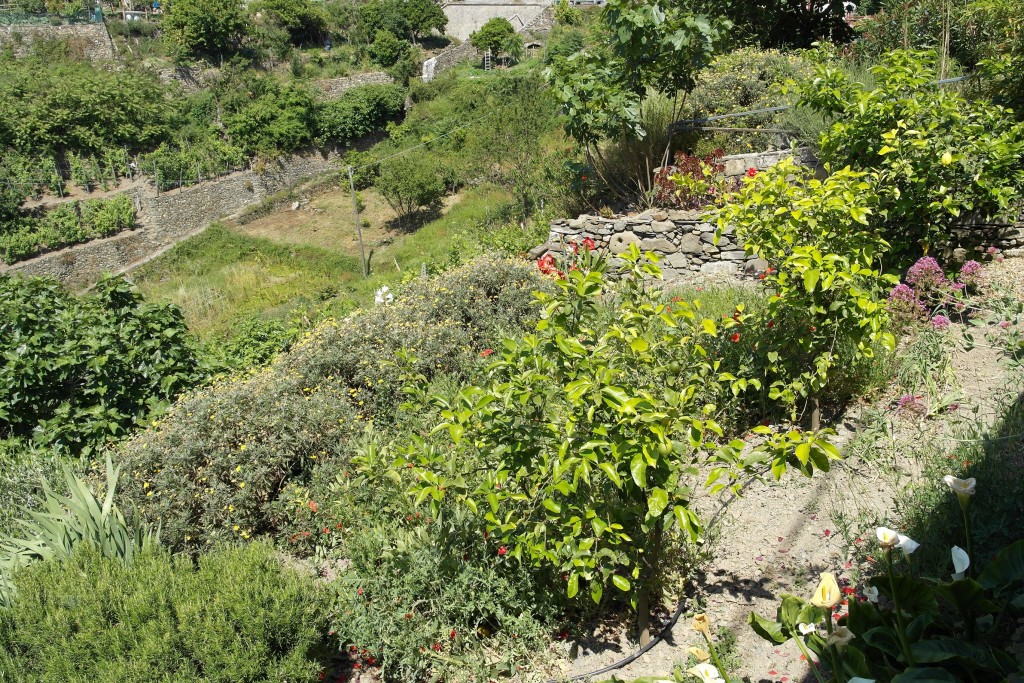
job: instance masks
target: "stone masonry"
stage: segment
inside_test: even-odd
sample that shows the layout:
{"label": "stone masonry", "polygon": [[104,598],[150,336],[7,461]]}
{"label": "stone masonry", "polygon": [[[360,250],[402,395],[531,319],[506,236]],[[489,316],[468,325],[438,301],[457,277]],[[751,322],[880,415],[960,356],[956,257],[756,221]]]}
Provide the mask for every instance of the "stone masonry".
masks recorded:
{"label": "stone masonry", "polygon": [[0,42],[12,45],[15,57],[23,57],[31,53],[32,44],[39,40],[67,40],[81,46],[82,56],[91,61],[106,61],[115,59],[114,46],[105,25],[101,23],[84,23],[80,24],[44,25],[25,24],[0,25]]}

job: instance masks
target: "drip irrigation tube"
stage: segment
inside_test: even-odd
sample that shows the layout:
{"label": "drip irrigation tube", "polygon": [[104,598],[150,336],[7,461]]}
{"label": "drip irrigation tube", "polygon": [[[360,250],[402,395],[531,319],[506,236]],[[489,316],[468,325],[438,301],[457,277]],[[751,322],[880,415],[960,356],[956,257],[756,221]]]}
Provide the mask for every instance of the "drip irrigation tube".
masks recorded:
{"label": "drip irrigation tube", "polygon": [[549,679],[544,683],[561,683],[561,681],[575,681],[588,679],[608,673],[621,668],[638,659],[664,639],[677,622],[685,607],[685,597],[679,603],[673,615],[655,638],[632,654],[612,664],[591,672],[576,675],[566,679]]}

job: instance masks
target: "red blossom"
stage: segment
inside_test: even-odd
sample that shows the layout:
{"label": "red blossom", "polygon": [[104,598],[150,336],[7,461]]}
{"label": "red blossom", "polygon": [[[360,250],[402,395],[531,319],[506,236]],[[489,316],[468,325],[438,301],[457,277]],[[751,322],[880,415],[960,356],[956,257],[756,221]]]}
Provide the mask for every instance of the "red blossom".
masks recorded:
{"label": "red blossom", "polygon": [[492,348],[488,348],[483,350],[480,354],[480,356],[485,358],[490,356],[494,352]]}
{"label": "red blossom", "polygon": [[825,537],[830,537],[832,533],[830,529],[825,529],[824,532]]}
{"label": "red blossom", "polygon": [[453,628],[450,632],[450,639],[454,640],[457,636],[457,631]]}
{"label": "red blossom", "polygon": [[582,242],[582,245],[586,250],[591,251],[596,248],[596,243],[589,237],[585,237]]}
{"label": "red blossom", "polygon": [[500,546],[497,552],[499,556],[503,556],[507,554],[508,551],[506,546],[502,545],[503,546]]}
{"label": "red blossom", "polygon": [[775,325],[775,321],[773,320],[771,320],[767,322],[767,325],[766,325],[768,329],[772,329]]}
{"label": "red blossom", "polygon": [[308,506],[311,512],[313,513],[317,513],[318,511],[318,505],[316,502],[312,500],[308,502]]}
{"label": "red blossom", "polygon": [[754,178],[757,174],[758,172],[756,168],[751,167],[747,169],[746,175],[751,178]]}
{"label": "red blossom", "polygon": [[740,333],[736,332],[730,336],[730,341],[733,343],[737,343],[740,339]]}
{"label": "red blossom", "polygon": [[357,595],[363,595],[363,590],[364,589],[361,588],[357,589]]}
{"label": "red blossom", "polygon": [[442,647],[441,643],[437,642],[435,642],[432,647],[432,649],[436,652],[440,652],[442,648]]}

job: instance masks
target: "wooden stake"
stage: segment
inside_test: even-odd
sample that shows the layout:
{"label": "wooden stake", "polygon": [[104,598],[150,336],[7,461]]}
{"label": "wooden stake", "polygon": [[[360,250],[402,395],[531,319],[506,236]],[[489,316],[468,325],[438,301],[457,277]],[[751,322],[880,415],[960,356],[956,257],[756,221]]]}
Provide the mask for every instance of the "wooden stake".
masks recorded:
{"label": "wooden stake", "polygon": [[348,176],[350,183],[350,189],[352,194],[354,221],[357,233],[361,260],[362,275],[364,279],[368,277],[366,261],[358,209],[358,202],[354,185],[353,170],[352,166],[348,166]]}

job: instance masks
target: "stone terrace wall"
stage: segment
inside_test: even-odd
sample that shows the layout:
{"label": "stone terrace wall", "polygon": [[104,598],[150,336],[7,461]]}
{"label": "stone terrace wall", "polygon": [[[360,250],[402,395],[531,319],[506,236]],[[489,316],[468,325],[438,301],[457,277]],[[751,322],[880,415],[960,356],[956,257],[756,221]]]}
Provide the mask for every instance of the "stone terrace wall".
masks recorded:
{"label": "stone terrace wall", "polygon": [[[653,251],[662,258],[660,265],[666,278],[698,273],[714,275],[736,275],[757,273],[767,267],[767,262],[746,256],[742,245],[736,242],[729,229],[715,245],[715,226],[700,219],[702,211],[670,210],[652,210],[637,215],[612,218],[584,215],[572,220],[552,220],[548,242],[532,252],[540,257],[548,251],[559,253],[568,242],[579,242],[588,237],[594,240],[600,248],[607,248],[612,255],[620,254],[635,243],[643,251]],[[730,178],[744,175],[749,169],[764,170],[791,156],[800,164],[820,169],[817,159],[806,149],[795,151],[771,151],[727,156],[722,159],[725,175]]]}
{"label": "stone terrace wall", "polygon": [[202,231],[212,222],[237,212],[305,179],[337,168],[339,157],[333,153],[327,156],[318,154],[293,158],[272,163],[265,169],[239,172],[219,179],[157,196],[137,190],[130,191],[139,209],[139,228],[42,255],[10,266],[0,266],[0,272],[14,272],[30,276],[50,276],[76,289],[93,284],[104,272],[122,273],[144,263],[184,239]]}
{"label": "stone terrace wall", "polygon": [[115,56],[113,44],[105,25],[101,23],[50,25],[16,24],[12,25],[0,25],[0,43],[12,44],[15,57],[23,57],[30,54],[32,45],[36,40],[67,40],[81,45],[84,58],[92,61],[113,60]]}
{"label": "stone terrace wall", "polygon": [[642,251],[652,251],[661,257],[660,265],[666,279],[696,273],[711,275],[736,275],[759,272],[768,266],[766,262],[748,257],[729,231],[715,244],[715,226],[700,219],[701,211],[653,210],[638,215],[613,218],[584,216],[571,220],[557,220],[552,222],[546,251],[560,253],[570,241],[578,243],[588,237],[596,242],[599,250],[606,249],[614,256],[626,251],[633,243]]}
{"label": "stone terrace wall", "polygon": [[374,84],[392,84],[395,80],[385,72],[371,72],[345,77],[321,80],[317,81],[317,85],[323,92],[323,98],[327,100],[335,99],[346,91],[359,86]]}

